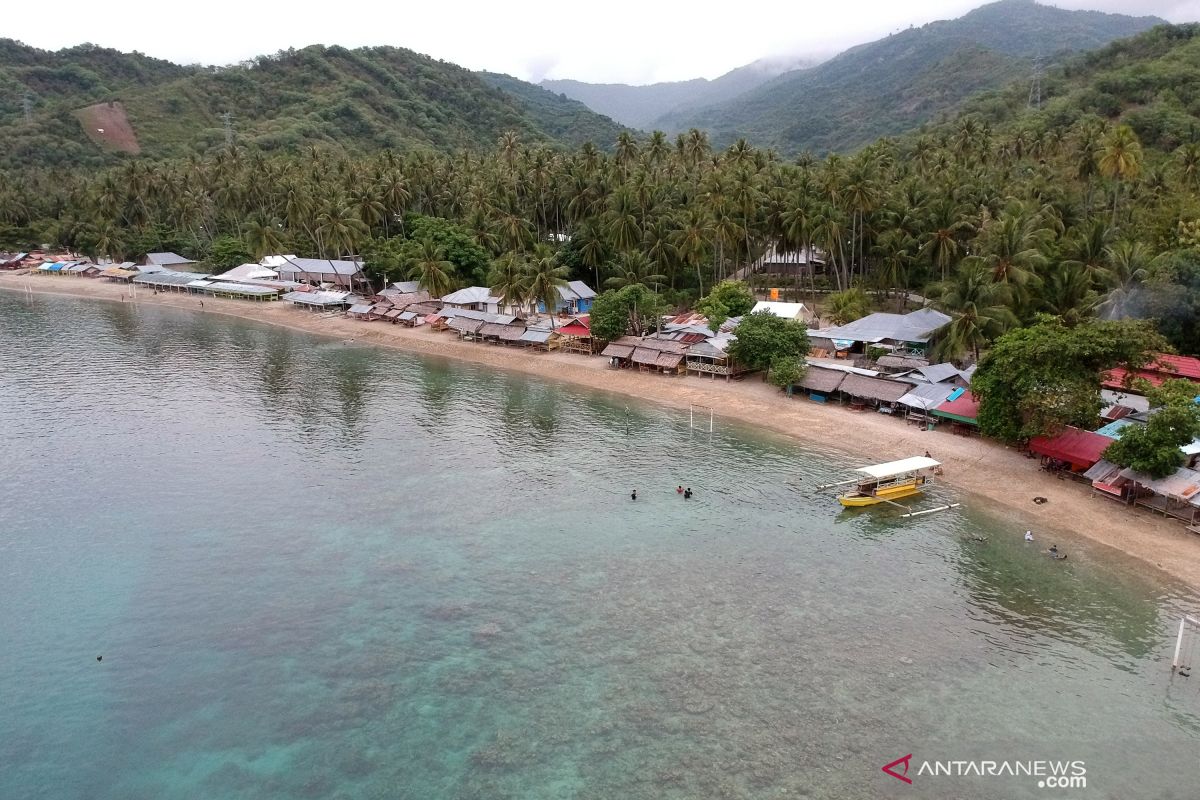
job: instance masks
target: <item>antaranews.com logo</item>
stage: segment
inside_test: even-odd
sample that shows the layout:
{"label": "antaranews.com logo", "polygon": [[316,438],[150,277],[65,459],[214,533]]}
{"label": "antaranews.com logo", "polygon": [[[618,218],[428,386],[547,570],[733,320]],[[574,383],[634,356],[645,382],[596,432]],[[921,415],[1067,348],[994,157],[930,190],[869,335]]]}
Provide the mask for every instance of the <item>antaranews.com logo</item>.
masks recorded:
{"label": "antaranews.com logo", "polygon": [[913,770],[913,755],[911,753],[882,767],[883,772],[907,784],[914,784],[914,778],[927,777],[1021,777],[1026,776],[1035,781],[1038,788],[1053,789],[1087,788],[1085,761],[1080,760],[1063,761],[1038,759],[1032,760],[945,760],[923,761]]}

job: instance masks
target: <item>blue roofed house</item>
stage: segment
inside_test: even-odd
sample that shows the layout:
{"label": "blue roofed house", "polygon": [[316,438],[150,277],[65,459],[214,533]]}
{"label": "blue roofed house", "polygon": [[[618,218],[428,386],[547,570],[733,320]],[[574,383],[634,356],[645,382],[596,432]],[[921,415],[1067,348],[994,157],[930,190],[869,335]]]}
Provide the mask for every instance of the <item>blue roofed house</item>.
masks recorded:
{"label": "blue roofed house", "polygon": [[[569,281],[566,285],[558,287],[560,299],[553,312],[568,315],[575,315],[589,312],[597,293],[582,281]],[[537,309],[539,313],[546,313],[545,304],[539,301]]]}

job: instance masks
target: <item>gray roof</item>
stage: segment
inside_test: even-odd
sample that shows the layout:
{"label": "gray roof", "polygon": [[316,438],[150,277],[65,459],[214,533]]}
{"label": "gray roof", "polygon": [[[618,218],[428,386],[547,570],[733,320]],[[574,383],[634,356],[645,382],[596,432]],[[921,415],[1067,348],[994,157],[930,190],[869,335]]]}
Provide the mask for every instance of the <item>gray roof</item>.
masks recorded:
{"label": "gray roof", "polygon": [[401,282],[392,282],[390,289],[395,290],[401,293],[412,293],[420,291],[421,289],[419,281],[401,281]]}
{"label": "gray roof", "polygon": [[150,264],[161,266],[166,266],[197,263],[193,260],[182,256],[173,252],[164,252],[160,253],[148,253],[146,257]]}
{"label": "gray roof", "polygon": [[492,294],[492,290],[486,287],[472,286],[451,293],[440,298],[445,303],[459,305],[484,304],[499,304],[502,299]]}
{"label": "gray roof", "polygon": [[303,258],[288,258],[285,264],[278,267],[277,271],[281,274],[307,273],[321,275],[356,276],[361,274],[361,264],[355,261],[343,260]]}
{"label": "gray roof", "polygon": [[933,409],[946,400],[955,387],[947,384],[927,383],[910,387],[907,392],[896,401],[908,407],[925,411]]}
{"label": "gray roof", "polygon": [[366,314],[371,312],[373,308],[371,304],[364,303],[362,304],[355,304],[349,309],[349,313],[360,314]]}
{"label": "gray roof", "polygon": [[540,344],[547,342],[551,335],[551,331],[544,329],[537,329],[531,328],[525,330],[523,334],[520,336],[519,340],[525,342]]}
{"label": "gray roof", "polygon": [[591,299],[597,296],[595,291],[582,281],[569,281],[566,286],[559,286],[558,289],[560,295],[564,300],[569,301],[577,299]]}
{"label": "gray roof", "polygon": [[135,284],[158,286],[180,286],[187,285],[195,281],[200,281],[213,276],[188,272],[182,272],[166,269],[162,269],[153,272],[143,273],[132,279]]}
{"label": "gray roof", "polygon": [[941,364],[929,365],[917,368],[916,371],[931,383],[940,383],[958,377],[963,377],[962,373],[952,363],[943,363]]}
{"label": "gray roof", "polygon": [[345,292],[319,291],[314,292],[304,291],[293,291],[284,295],[282,299],[296,303],[315,306],[338,305],[346,305],[358,299]]}
{"label": "gray roof", "polygon": [[925,308],[907,314],[875,313],[844,325],[822,330],[821,334],[832,339],[849,340],[872,343],[887,340],[907,342],[928,342],[934,332],[951,321],[950,317],[933,309]]}

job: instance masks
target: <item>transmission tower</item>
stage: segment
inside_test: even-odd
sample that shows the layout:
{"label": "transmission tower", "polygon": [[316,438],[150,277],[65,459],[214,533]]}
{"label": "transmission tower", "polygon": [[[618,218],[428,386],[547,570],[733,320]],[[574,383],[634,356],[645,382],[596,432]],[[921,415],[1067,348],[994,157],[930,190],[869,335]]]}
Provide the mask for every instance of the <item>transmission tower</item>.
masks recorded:
{"label": "transmission tower", "polygon": [[227,111],[221,114],[221,116],[224,124],[225,140],[226,145],[232,147],[234,140],[234,133],[232,123],[232,114]]}
{"label": "transmission tower", "polygon": [[1034,61],[1033,68],[1033,73],[1028,103],[1028,106],[1032,108],[1040,108],[1042,96],[1042,77],[1043,67],[1041,57],[1037,56]]}
{"label": "transmission tower", "polygon": [[33,96],[31,92],[27,90],[24,94],[22,99],[24,120],[28,122],[32,120],[33,110]]}

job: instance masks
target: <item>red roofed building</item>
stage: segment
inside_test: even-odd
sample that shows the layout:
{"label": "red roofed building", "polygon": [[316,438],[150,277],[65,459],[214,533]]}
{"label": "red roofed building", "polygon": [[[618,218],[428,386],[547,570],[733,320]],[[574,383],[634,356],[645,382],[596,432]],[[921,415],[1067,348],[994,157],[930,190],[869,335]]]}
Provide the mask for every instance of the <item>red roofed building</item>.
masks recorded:
{"label": "red roofed building", "polygon": [[590,355],[593,353],[592,336],[590,330],[590,315],[580,315],[571,318],[568,322],[557,329],[557,333],[563,337],[561,349],[570,352],[576,352]]}
{"label": "red roofed building", "polygon": [[1069,464],[1073,471],[1083,471],[1089,469],[1102,459],[1105,450],[1115,441],[1111,438],[1097,433],[1082,430],[1068,426],[1058,435],[1051,437],[1040,436],[1032,438],[1029,442],[1029,450],[1044,457]]}
{"label": "red roofed building", "polygon": [[1170,379],[1183,379],[1200,383],[1200,358],[1165,354],[1157,354],[1154,361],[1139,369],[1131,370],[1121,367],[1111,370],[1102,377],[1102,385],[1106,388],[1138,392],[1133,382],[1142,378],[1156,387]]}
{"label": "red roofed building", "polygon": [[931,411],[933,415],[956,422],[974,426],[978,426],[978,420],[979,400],[968,390],[956,390],[951,395],[951,399],[946,400]]}

